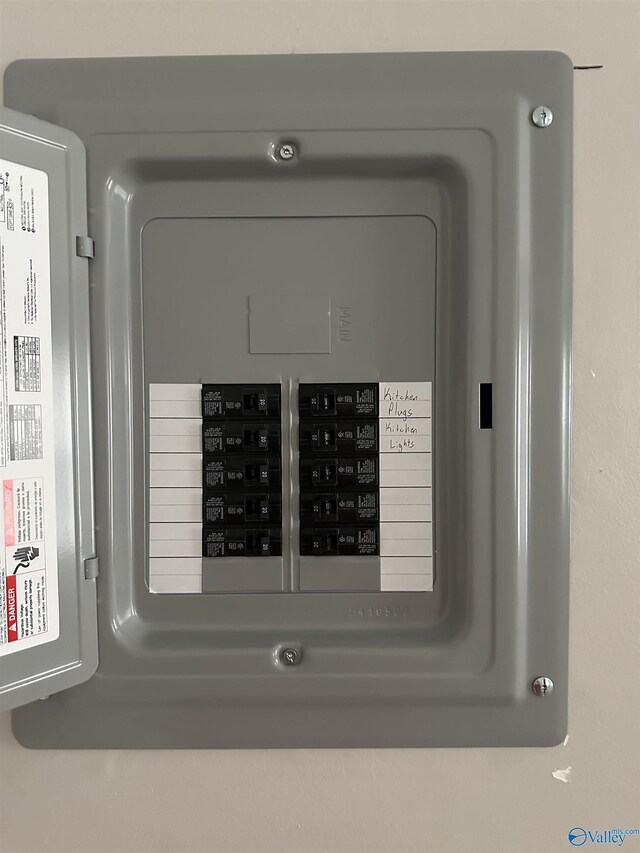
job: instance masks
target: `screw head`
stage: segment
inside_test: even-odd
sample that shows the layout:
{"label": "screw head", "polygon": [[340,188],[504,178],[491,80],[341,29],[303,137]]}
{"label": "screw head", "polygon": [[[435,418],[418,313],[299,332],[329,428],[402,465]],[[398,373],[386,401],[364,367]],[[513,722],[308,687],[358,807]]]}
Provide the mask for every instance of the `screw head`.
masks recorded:
{"label": "screw head", "polygon": [[295,157],[296,153],[296,149],[293,143],[287,142],[286,143],[282,143],[276,146],[276,154],[279,159],[285,161],[290,161]]}
{"label": "screw head", "polygon": [[554,116],[552,110],[547,106],[541,105],[534,108],[531,115],[531,118],[533,122],[537,127],[544,128],[548,127],[553,121]]}
{"label": "screw head", "polygon": [[536,696],[543,697],[552,692],[554,687],[554,682],[548,677],[542,676],[535,679],[532,684],[532,691]]}
{"label": "screw head", "polygon": [[287,666],[294,666],[299,664],[302,659],[302,650],[295,647],[285,647],[280,649],[278,657],[281,663]]}

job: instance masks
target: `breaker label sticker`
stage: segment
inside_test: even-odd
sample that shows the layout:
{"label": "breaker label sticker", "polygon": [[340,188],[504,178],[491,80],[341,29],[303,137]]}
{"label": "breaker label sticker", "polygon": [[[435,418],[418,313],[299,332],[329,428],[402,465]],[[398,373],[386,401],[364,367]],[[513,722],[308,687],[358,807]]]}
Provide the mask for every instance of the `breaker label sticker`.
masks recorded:
{"label": "breaker label sticker", "polygon": [[0,159],[0,472],[3,527],[3,538],[0,544],[0,656],[54,640],[59,636],[59,619],[53,416],[53,369],[51,327],[48,178],[46,172]]}
{"label": "breaker label sticker", "polygon": [[380,589],[386,592],[403,591],[426,592],[433,590],[432,479],[432,382],[383,382],[379,383],[380,551]]}

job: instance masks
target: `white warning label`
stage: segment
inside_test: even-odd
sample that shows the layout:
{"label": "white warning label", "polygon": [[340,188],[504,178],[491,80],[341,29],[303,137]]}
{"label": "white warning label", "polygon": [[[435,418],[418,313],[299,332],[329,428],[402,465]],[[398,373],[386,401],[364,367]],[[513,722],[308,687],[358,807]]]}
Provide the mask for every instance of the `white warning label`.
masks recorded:
{"label": "white warning label", "polygon": [[59,635],[59,621],[53,418],[53,393],[51,323],[48,178],[46,172],[0,159],[0,470],[3,528],[3,540],[0,544],[0,656],[56,639]]}

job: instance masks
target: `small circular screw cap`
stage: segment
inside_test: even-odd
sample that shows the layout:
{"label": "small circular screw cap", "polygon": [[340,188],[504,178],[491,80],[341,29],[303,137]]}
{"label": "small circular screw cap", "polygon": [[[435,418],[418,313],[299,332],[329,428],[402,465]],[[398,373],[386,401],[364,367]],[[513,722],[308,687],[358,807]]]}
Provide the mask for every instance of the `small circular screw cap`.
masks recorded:
{"label": "small circular screw cap", "polygon": [[302,660],[302,651],[300,648],[292,647],[284,647],[279,650],[278,657],[282,664],[288,666],[294,666],[299,664]]}
{"label": "small circular screw cap", "polygon": [[538,127],[543,128],[547,128],[553,121],[553,111],[547,106],[541,105],[534,108],[531,115],[532,122]]}
{"label": "small circular screw cap", "polygon": [[532,690],[535,695],[541,697],[545,696],[553,691],[554,685],[553,681],[547,677],[542,676],[535,679],[532,684]]}
{"label": "small circular screw cap", "polygon": [[284,142],[276,145],[276,155],[278,159],[285,161],[289,161],[293,159],[296,155],[296,149],[294,144],[290,142]]}

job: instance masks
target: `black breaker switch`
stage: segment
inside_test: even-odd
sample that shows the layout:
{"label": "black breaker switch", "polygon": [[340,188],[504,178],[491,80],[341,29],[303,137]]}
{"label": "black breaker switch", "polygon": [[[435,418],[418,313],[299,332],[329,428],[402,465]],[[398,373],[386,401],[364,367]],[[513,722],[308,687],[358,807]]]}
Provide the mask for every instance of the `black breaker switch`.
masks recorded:
{"label": "black breaker switch", "polygon": [[249,386],[224,384],[220,385],[204,384],[202,388],[202,415],[203,419],[214,418],[232,419],[263,418],[280,418],[280,386],[275,384],[259,386]]}
{"label": "black breaker switch", "polygon": [[269,487],[280,488],[281,482],[281,469],[279,456],[267,456],[261,457],[248,456],[224,455],[222,456],[205,456],[203,464],[203,487],[226,489],[227,488],[242,488]]}
{"label": "black breaker switch", "polygon": [[203,450],[204,454],[265,452],[280,456],[280,421],[247,423],[225,422],[217,422],[213,420],[204,420],[203,425]]}
{"label": "black breaker switch", "polygon": [[268,493],[246,493],[242,492],[228,493],[205,489],[205,493],[203,505],[203,519],[205,523],[211,522],[224,523],[281,523],[281,496],[280,492]]}
{"label": "black breaker switch", "polygon": [[333,522],[344,522],[348,523],[363,522],[375,522],[379,521],[378,496],[377,490],[356,493],[342,492],[327,494],[323,493],[305,492],[301,493],[300,506],[300,515],[301,523]]}
{"label": "black breaker switch", "polygon": [[299,391],[299,413],[302,418],[328,416],[341,418],[378,417],[378,387],[377,383],[359,384],[349,384],[343,383],[330,386],[306,384],[301,385]]}
{"label": "black breaker switch", "polygon": [[357,457],[342,457],[314,459],[307,456],[300,458],[300,481],[302,489],[315,488],[326,488],[331,486],[377,488],[379,483],[378,469],[379,465],[377,454]]}
{"label": "black breaker switch", "polygon": [[265,528],[243,528],[221,527],[214,525],[206,525],[203,529],[203,556],[209,558],[236,557],[255,557],[282,556],[282,533],[280,528],[271,527]]}
{"label": "black breaker switch", "polygon": [[376,452],[378,448],[378,420],[364,419],[360,421],[340,421],[320,422],[306,421],[300,420],[300,451],[308,458],[308,453],[359,453]]}
{"label": "black breaker switch", "polygon": [[355,527],[302,527],[301,532],[301,556],[367,556],[379,554],[379,531],[377,525],[368,525]]}

